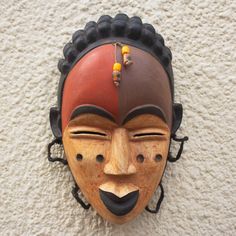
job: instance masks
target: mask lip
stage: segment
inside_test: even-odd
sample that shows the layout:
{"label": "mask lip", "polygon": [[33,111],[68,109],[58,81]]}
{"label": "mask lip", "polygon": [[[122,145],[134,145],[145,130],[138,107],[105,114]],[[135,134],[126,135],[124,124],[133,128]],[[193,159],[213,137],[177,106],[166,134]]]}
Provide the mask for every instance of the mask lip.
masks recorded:
{"label": "mask lip", "polygon": [[139,190],[138,190],[131,192],[124,196],[120,198],[115,195],[116,194],[99,189],[99,194],[102,201],[106,208],[111,212],[117,216],[122,216],[128,214],[135,206],[139,197]]}

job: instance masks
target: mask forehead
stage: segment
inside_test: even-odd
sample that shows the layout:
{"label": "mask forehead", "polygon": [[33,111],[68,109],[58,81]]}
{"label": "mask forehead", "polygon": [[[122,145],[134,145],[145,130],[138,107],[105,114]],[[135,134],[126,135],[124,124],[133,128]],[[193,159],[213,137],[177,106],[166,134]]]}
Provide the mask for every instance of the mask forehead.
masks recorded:
{"label": "mask forehead", "polygon": [[[85,104],[98,106],[103,108],[112,114],[118,124],[121,124],[129,112],[136,107],[148,104],[156,105],[162,110],[166,117],[167,124],[171,127],[172,115],[172,103],[170,87],[168,77],[161,65],[152,55],[140,49],[130,46],[133,63],[132,65],[122,70],[120,87],[116,87],[112,80],[112,69],[115,59],[114,45],[108,44],[94,49],[83,57],[74,67],[69,74],[66,80],[63,93],[62,112],[62,129],[64,130],[70,119],[72,113],[77,107]],[[121,62],[121,56],[118,52],[117,60]]]}

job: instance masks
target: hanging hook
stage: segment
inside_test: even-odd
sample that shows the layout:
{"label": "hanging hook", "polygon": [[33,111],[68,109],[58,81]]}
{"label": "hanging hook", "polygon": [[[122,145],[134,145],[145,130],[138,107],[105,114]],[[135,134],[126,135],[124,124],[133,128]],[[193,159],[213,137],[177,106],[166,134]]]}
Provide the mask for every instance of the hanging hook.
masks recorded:
{"label": "hanging hook", "polygon": [[186,136],[182,138],[177,138],[175,134],[173,136],[172,134],[172,139],[177,142],[181,142],[179,150],[175,158],[173,157],[172,156],[170,152],[168,156],[168,161],[171,162],[176,162],[181,156],[183,149],[185,140],[186,141],[188,141],[188,137]]}
{"label": "hanging hook", "polygon": [[62,141],[61,138],[57,138],[55,139],[51,142],[48,145],[48,160],[51,162],[55,162],[57,161],[63,163],[65,165],[69,164],[68,163],[67,160],[62,158],[56,157],[52,157],[51,150],[52,146],[56,145],[54,144],[62,145]]}
{"label": "hanging hook", "polygon": [[147,205],[145,209],[149,212],[155,214],[153,213],[158,213],[159,210],[162,202],[164,198],[164,190],[162,185],[160,182],[160,186],[159,184],[161,191],[160,197],[156,205],[156,208],[154,210],[150,209]]}
{"label": "hanging hook", "polygon": [[88,202],[88,204],[84,203],[84,201],[80,198],[78,193],[80,189],[79,188],[77,184],[75,182],[75,187],[72,187],[72,191],[71,192],[73,196],[76,200],[84,209],[88,210],[91,206]]}

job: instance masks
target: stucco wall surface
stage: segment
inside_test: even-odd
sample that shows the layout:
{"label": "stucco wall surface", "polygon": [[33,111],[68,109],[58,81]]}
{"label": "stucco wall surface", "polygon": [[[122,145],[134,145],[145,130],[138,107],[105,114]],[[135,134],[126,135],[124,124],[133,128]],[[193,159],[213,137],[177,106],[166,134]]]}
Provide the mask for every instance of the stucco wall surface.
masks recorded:
{"label": "stucco wall surface", "polygon": [[[184,0],[174,1],[166,0],[156,1],[150,0],[142,1],[127,0],[123,1],[53,0],[32,1],[20,0],[1,0],[0,5],[0,174],[0,235],[151,235],[236,235],[236,86],[236,0]],[[70,193],[73,183],[69,168],[47,162],[47,145],[52,139],[48,117],[49,108],[56,104],[56,96],[59,73],[57,69],[57,63],[62,54],[63,45],[69,41],[73,32],[83,27],[88,20],[97,20],[101,14],[109,14],[113,16],[119,12],[124,12],[131,16],[138,15],[147,23],[152,23],[164,37],[173,54],[173,65],[176,89],[176,100],[184,105],[184,116],[182,127],[178,132],[179,136],[188,135],[189,139],[181,159],[175,164],[168,163],[163,180],[165,191],[165,197],[159,214],[155,215],[145,212],[133,221],[124,225],[113,225],[105,221],[93,210],[85,211],[76,202]],[[158,195],[158,190],[151,203],[153,207]],[[172,150],[178,150],[176,144]]]}

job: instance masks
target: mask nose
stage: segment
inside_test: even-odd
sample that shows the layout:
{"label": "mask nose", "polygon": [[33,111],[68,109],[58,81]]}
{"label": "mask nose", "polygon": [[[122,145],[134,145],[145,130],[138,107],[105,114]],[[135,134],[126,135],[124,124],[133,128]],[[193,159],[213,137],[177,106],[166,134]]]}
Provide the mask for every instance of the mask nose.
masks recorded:
{"label": "mask nose", "polygon": [[108,163],[104,166],[104,172],[105,174],[114,175],[128,175],[135,174],[136,172],[136,168],[132,162],[131,150],[130,146],[128,133],[126,129],[122,128],[119,128],[115,129],[112,135],[111,147],[110,150],[109,155],[109,159]]}

